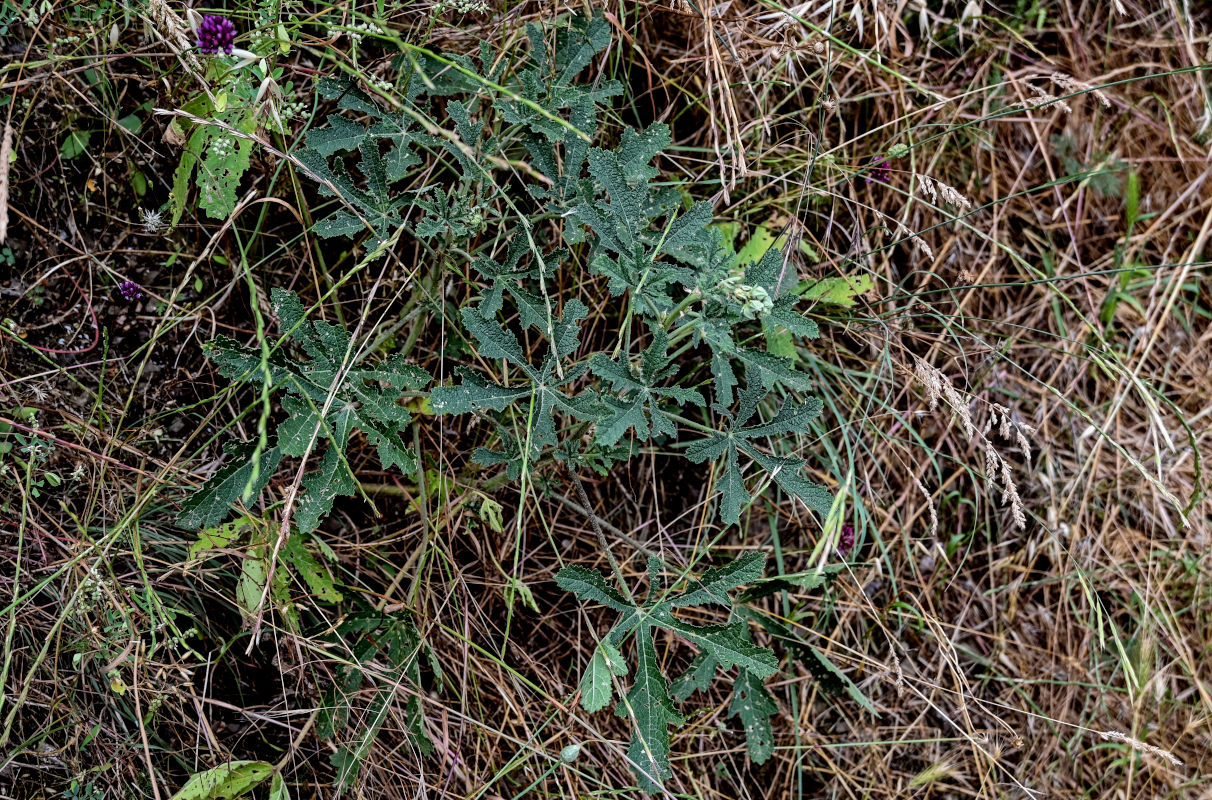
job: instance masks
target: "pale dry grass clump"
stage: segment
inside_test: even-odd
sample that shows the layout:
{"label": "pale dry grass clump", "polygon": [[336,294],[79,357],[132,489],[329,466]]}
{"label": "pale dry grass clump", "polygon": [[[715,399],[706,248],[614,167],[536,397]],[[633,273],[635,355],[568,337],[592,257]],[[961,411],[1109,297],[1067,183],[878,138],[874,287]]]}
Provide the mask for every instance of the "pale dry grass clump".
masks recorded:
{"label": "pale dry grass clump", "polygon": [[155,33],[189,69],[196,73],[202,70],[201,62],[193,51],[194,42],[189,29],[167,0],[148,0],[146,19],[149,26]]}
{"label": "pale dry grass clump", "polygon": [[972,202],[956,189],[948,184],[925,175],[917,175],[920,193],[930,198],[932,203],[938,206],[939,202],[955,206],[964,211],[972,210]]}
{"label": "pale dry grass clump", "polygon": [[13,138],[13,130],[12,125],[6,123],[0,138],[0,245],[6,241],[9,221],[9,184],[12,161],[11,161]]}
{"label": "pale dry grass clump", "polygon": [[1036,109],[1052,105],[1056,106],[1067,114],[1072,114],[1073,110],[1067,101],[1057,97],[1039,86],[1030,83],[1026,86],[1032,93],[1032,97],[1023,98],[1017,105],[1022,108],[1029,109]]}
{"label": "pale dry grass clump", "polygon": [[1089,84],[1075,79],[1066,73],[1058,72],[1053,72],[1049,77],[1054,84],[1069,93],[1089,92],[1097,99],[1104,108],[1111,109],[1112,103],[1105,93]]}
{"label": "pale dry grass clump", "polygon": [[941,401],[945,402],[955,419],[963,426],[967,438],[983,450],[986,480],[992,485],[1000,483],[1002,505],[1008,506],[1015,526],[1021,529],[1027,528],[1025,508],[1014,480],[1010,465],[987,436],[996,426],[1002,437],[1017,444],[1029,463],[1031,451],[1027,436],[1035,431],[1030,426],[1012,419],[1008,408],[992,402],[984,428],[979,432],[970,413],[969,403],[954,387],[950,379],[936,367],[928,364],[921,358],[915,358],[914,374],[925,390],[930,409],[935,410]]}

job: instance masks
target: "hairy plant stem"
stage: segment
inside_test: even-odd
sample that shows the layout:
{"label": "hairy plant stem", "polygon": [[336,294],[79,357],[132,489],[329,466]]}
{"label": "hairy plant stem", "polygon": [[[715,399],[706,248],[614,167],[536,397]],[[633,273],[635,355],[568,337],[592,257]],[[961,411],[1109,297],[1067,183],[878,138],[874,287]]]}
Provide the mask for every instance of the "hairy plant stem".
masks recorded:
{"label": "hairy plant stem", "polygon": [[635,602],[620,566],[610,548],[601,525],[596,514],[593,509],[583,484],[573,467],[569,465],[568,471],[575,485],[578,495],[598,540],[599,544],[609,563],[621,590],[630,602]]}

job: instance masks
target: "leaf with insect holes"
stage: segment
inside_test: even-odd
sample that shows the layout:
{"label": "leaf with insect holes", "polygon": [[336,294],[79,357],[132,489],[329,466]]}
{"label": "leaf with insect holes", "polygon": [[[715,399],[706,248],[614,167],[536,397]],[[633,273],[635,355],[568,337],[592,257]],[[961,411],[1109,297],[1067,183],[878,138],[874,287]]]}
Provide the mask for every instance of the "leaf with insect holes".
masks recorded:
{"label": "leaf with insect holes", "polygon": [[700,651],[692,661],[687,670],[678,678],[674,680],[671,686],[671,692],[674,698],[679,701],[685,701],[695,692],[706,692],[713,683],[718,662],[708,651]]}
{"label": "leaf with insect holes", "polygon": [[729,708],[729,717],[739,717],[744,728],[750,760],[759,765],[765,763],[773,754],[774,750],[771,718],[778,713],[777,703],[760,678],[747,670],[741,668],[733,685],[733,693]]}
{"label": "leaf with insect holes", "polygon": [[[197,166],[198,205],[213,219],[226,220],[236,208],[238,184],[249,167],[253,143],[249,138],[232,134],[217,128],[211,128],[215,132],[208,139],[205,158]],[[224,118],[231,125],[245,134],[251,134],[256,128],[256,119]]]}
{"label": "leaf with insect holes", "polygon": [[[230,133],[218,124],[197,124],[187,140],[173,178],[172,203],[172,225],[177,226],[184,212],[192,178],[198,188],[197,204],[213,219],[227,219],[235,208],[237,187],[250,164],[252,142],[249,138]],[[257,125],[255,119],[245,117],[242,112],[230,111],[213,113],[214,120],[246,134],[251,134]],[[214,111],[208,103],[204,108],[194,109],[204,113]]]}
{"label": "leaf with insect holes", "polygon": [[[626,676],[626,666],[616,667],[614,661],[623,662],[617,647],[629,638],[635,642],[635,673],[631,689],[616,705],[617,714],[632,719],[632,737],[627,756],[644,792],[658,792],[663,782],[671,777],[669,725],[684,722],[674,704],[674,697],[681,699],[709,684],[717,668],[737,666],[759,679],[773,675],[778,663],[772,651],[754,645],[743,618],[724,625],[695,625],[673,616],[674,609],[713,603],[731,607],[730,591],[761,577],[765,554],[751,552],[726,565],[710,569],[681,592],[666,593],[659,559],[649,558],[649,593],[641,606],[627,600],[600,573],[577,566],[567,567],[556,574],[557,585],[587,601],[603,604],[622,615],[593,656],[581,680],[582,705],[589,711],[601,710],[609,701],[613,692],[611,675]],[[656,651],[654,633],[662,628],[700,649],[690,673],[677,681],[671,691]]]}

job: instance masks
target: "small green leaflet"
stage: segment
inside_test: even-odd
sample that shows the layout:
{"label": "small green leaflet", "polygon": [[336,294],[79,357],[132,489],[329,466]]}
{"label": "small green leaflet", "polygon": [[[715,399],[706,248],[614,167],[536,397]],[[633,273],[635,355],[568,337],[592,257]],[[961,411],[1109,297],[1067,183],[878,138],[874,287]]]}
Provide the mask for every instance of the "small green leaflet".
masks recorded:
{"label": "small green leaflet", "polygon": [[320,564],[304,544],[304,535],[296,534],[289,537],[281,553],[294,573],[301,578],[315,598],[321,602],[334,603],[342,600],[343,596],[335,587],[333,579],[325,567]]}
{"label": "small green leaflet", "polygon": [[204,552],[210,550],[227,548],[240,538],[243,530],[253,524],[250,518],[246,516],[242,516],[231,522],[207,528],[199,532],[197,540],[190,545],[187,556],[187,561],[192,561]]}
{"label": "small green leaflet", "polygon": [[63,140],[60,147],[61,157],[66,160],[74,159],[86,152],[91,138],[92,130],[72,130]]}
{"label": "small green leaflet", "polygon": [[[714,603],[731,606],[728,592],[760,576],[766,555],[752,552],[727,565],[709,570],[698,581],[692,581],[686,590],[664,596],[660,561],[654,557],[649,559],[650,584],[647,598],[640,606],[627,600],[598,572],[575,566],[562,569],[556,576],[557,585],[589,602],[601,603],[623,614],[592,658],[581,681],[582,705],[591,712],[606,707],[612,696],[612,675],[621,677],[628,673],[618,648],[629,635],[634,633],[636,670],[632,688],[616,707],[616,713],[632,719],[632,738],[627,755],[641,787],[648,792],[657,792],[664,781],[671,777],[669,726],[683,721],[675,706],[667,679],[661,671],[653,636],[659,627],[669,630],[698,647],[705,663],[709,658],[712,663],[707,673],[713,673],[716,663],[726,669],[735,665],[752,673],[759,680],[777,672],[778,661],[771,650],[754,646],[744,620],[716,626],[693,625],[673,616],[673,609]],[[690,693],[679,684],[678,693]],[[700,682],[710,677],[698,676]]]}
{"label": "small green leaflet", "polygon": [[181,789],[172,796],[171,800],[228,800],[245,796],[273,774],[273,766],[267,762],[255,761],[233,761],[192,775]]}
{"label": "small green leaflet", "polygon": [[807,281],[800,284],[797,291],[800,297],[808,301],[824,303],[845,307],[854,307],[857,303],[856,298],[874,289],[874,281],[869,275],[861,274],[848,277],[828,277],[813,281]]}
{"label": "small green leaflet", "polygon": [[282,777],[281,773],[274,773],[269,796],[269,800],[290,800],[290,794],[285,782]]}
{"label": "small green leaflet", "polygon": [[627,665],[617,647],[606,640],[599,644],[583,676],[579,687],[581,694],[581,705],[587,711],[591,713],[604,709],[613,697],[613,686],[612,675],[624,677],[628,671]]}

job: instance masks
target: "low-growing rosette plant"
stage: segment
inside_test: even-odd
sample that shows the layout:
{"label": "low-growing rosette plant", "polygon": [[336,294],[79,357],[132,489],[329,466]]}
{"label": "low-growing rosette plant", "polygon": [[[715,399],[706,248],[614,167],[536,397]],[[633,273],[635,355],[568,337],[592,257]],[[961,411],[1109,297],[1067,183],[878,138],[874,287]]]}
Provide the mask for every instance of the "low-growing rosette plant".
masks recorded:
{"label": "low-growing rosette plant", "polygon": [[[281,393],[285,417],[274,440],[239,446],[225,466],[188,504],[181,522],[197,526],[217,524],[234,501],[255,497],[284,456],[315,459],[287,513],[300,531],[314,531],[337,497],[359,491],[344,453],[358,432],[375,449],[382,467],[410,477],[420,466],[403,437],[416,422],[403,397],[422,395],[437,417],[476,416],[470,461],[515,480],[539,471],[605,471],[653,446],[707,467],[716,519],[723,526],[739,525],[759,491],[774,492],[824,520],[834,505],[831,493],[811,479],[797,442],[815,435],[822,404],[808,394],[812,382],[797,366],[819,325],[799,308],[805,292],[789,255],[777,246],[737,251],[707,202],[689,202],[678,188],[661,181],[655,161],[673,145],[667,125],[602,130],[600,112],[623,88],[615,82],[581,83],[578,78],[610,42],[610,26],[602,15],[564,17],[548,31],[529,25],[530,58],[507,74],[504,60],[483,43],[477,58],[412,50],[396,62],[405,71],[403,99],[393,106],[346,77],[324,77],[317,86],[321,98],[336,106],[293,153],[333,210],[318,210],[312,232],[325,239],[353,238],[368,246],[367,263],[409,237],[433,255],[424,283],[440,298],[471,284],[464,303],[445,320],[458,348],[476,356],[444,366],[439,384],[400,353],[377,355],[337,326],[313,320],[296,295],[277,290],[272,294],[282,339],[249,348],[220,337],[207,350],[226,378]],[[754,761],[768,759],[773,745],[769,719],[779,708],[762,683],[778,670],[779,658],[752,640],[753,623],[792,643],[796,636],[750,608],[736,593],[744,584],[762,584],[763,554],[749,553],[670,592],[661,560],[650,559],[647,599],[635,602],[626,587],[577,566],[559,572],[559,585],[622,616],[598,647],[579,685],[585,710],[602,710],[616,694],[612,685],[631,677],[631,689],[618,692],[618,712],[634,723],[629,760],[641,787],[654,792],[670,775],[668,725],[682,721],[675,703],[710,684],[717,671],[732,671],[734,716],[741,717]],[[694,672],[670,688],[655,650],[657,629],[671,630],[699,651]],[[796,656],[837,689],[854,688],[818,652],[800,644]],[[675,616],[676,609],[714,604],[729,611],[720,625],[689,625]],[[586,335],[590,306],[611,308],[608,330]],[[437,159],[434,183],[405,186],[426,159]],[[824,585],[823,573],[768,590]],[[287,353],[293,343],[308,357],[305,366]]]}

